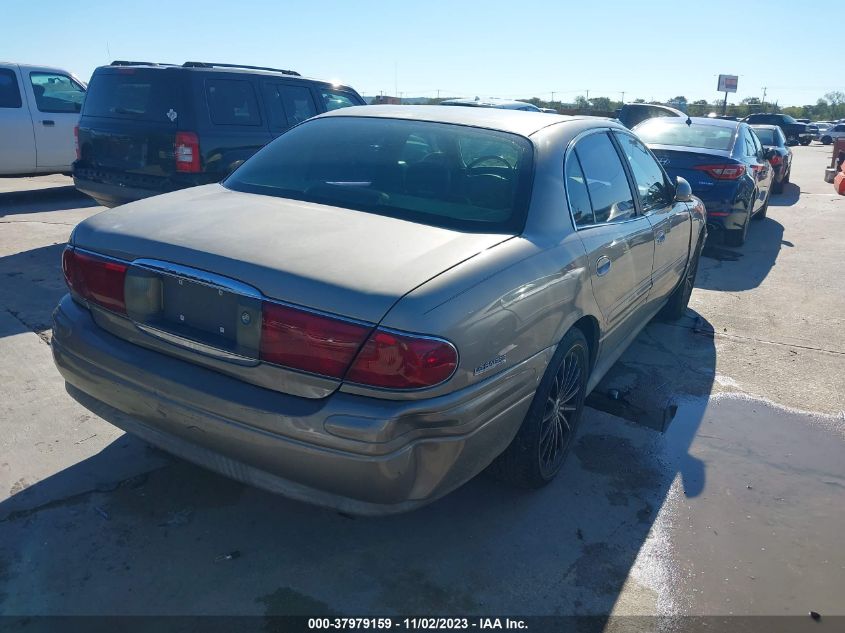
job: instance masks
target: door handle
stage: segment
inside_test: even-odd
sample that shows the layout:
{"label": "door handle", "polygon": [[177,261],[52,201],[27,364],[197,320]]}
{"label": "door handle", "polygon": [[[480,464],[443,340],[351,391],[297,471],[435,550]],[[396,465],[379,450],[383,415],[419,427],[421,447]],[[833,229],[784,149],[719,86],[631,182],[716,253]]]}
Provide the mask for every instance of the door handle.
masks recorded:
{"label": "door handle", "polygon": [[42,125],[47,126],[54,126],[55,124],[56,123],[52,120],[42,120]]}
{"label": "door handle", "polygon": [[608,256],[600,256],[596,261],[596,272],[597,276],[604,276],[610,271],[612,263]]}
{"label": "door handle", "polygon": [[661,244],[665,242],[666,236],[664,231],[663,230],[659,230],[657,234],[656,239],[657,244]]}

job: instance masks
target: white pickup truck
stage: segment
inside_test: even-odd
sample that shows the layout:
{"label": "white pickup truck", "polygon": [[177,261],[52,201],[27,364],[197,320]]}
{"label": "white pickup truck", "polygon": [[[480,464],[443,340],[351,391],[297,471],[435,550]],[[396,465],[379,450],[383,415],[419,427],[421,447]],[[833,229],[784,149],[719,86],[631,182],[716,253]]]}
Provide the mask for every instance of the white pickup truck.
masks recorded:
{"label": "white pickup truck", "polygon": [[67,71],[61,69],[0,62],[0,175],[20,175],[70,172],[72,163],[76,157],[74,129],[78,122],[86,85]]}

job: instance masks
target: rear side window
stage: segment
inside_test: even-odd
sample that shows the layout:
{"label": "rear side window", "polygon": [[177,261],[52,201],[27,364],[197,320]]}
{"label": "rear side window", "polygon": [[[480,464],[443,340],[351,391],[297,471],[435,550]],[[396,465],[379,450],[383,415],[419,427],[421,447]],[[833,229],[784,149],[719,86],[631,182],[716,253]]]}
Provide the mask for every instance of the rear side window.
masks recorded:
{"label": "rear side window", "polygon": [[770,145],[770,146],[779,144],[779,139],[775,130],[773,129],[767,129],[754,129],[754,132],[760,140],[764,145]]}
{"label": "rear side window", "polygon": [[95,72],[86,94],[83,106],[83,116],[139,120],[177,124],[181,105],[175,73],[159,70],[128,68],[122,68],[107,72]]}
{"label": "rear side window", "polygon": [[40,112],[55,113],[73,113],[80,112],[85,93],[82,86],[66,75],[53,73],[31,72],[30,79],[37,107]]}
{"label": "rear side window", "polygon": [[22,107],[22,102],[16,74],[12,71],[7,69],[0,69],[0,108],[18,108]]}
{"label": "rear side window", "polygon": [[642,143],[632,136],[622,133],[616,133],[616,137],[629,163],[639,194],[644,213],[650,211],[664,207],[670,203],[672,199],[667,181],[662,169],[656,160]]}
{"label": "rear side window", "polygon": [[263,86],[266,99],[271,127],[275,130],[283,130],[302,122],[316,115],[317,111],[310,89],[304,86],[273,82],[265,82]]}
{"label": "rear side window", "polygon": [[596,223],[614,222],[629,219],[635,215],[633,195],[621,160],[612,142],[606,133],[596,133],[588,136],[577,143],[575,150],[582,168],[591,200]]}
{"label": "rear side window", "polygon": [[586,181],[576,154],[572,153],[567,160],[565,172],[566,180],[566,189],[570,207],[574,221],[577,226],[583,226],[595,223]]}
{"label": "rear side window", "polygon": [[326,111],[334,110],[346,107],[361,105],[360,103],[356,101],[349,95],[338,91],[324,90],[320,92]]}
{"label": "rear side window", "polygon": [[220,125],[242,125],[257,126],[261,124],[261,118],[255,93],[251,82],[242,80],[218,79],[209,79],[205,81],[207,102],[212,123]]}

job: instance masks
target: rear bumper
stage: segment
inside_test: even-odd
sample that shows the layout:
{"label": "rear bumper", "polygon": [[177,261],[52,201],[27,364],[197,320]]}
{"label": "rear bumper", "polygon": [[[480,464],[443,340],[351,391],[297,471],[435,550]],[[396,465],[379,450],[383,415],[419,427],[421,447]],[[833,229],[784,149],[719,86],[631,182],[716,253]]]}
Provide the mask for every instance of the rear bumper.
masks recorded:
{"label": "rear bumper", "polygon": [[149,197],[182,189],[209,183],[215,181],[204,174],[186,174],[175,177],[152,176],[87,167],[77,161],[73,167],[73,177],[75,187],[104,206],[112,207]]}
{"label": "rear bumper", "polygon": [[[552,349],[476,385],[441,397],[414,401],[385,401],[338,392],[320,400],[310,400],[264,389],[178,359],[128,343],[97,327],[88,311],[66,296],[54,312],[53,352],[55,363],[76,399],[109,422],[169,452],[243,482],[296,499],[356,514],[377,515],[406,511],[429,502],[453,490],[480,472],[510,443],[526,413]],[[368,426],[380,431],[370,436],[380,441],[360,441],[351,437],[367,437]],[[383,428],[393,429],[388,437],[382,432]]]}

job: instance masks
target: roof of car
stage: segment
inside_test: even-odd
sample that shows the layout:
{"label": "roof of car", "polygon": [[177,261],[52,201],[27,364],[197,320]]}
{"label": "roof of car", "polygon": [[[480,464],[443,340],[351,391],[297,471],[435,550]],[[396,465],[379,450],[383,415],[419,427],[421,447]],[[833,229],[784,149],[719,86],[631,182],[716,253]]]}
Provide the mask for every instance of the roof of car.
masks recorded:
{"label": "roof of car", "polygon": [[527,106],[531,108],[537,108],[533,104],[524,101],[493,98],[479,99],[459,98],[454,99],[448,99],[441,102],[440,105],[454,105],[476,107],[484,107],[508,109],[515,109]]}
{"label": "roof of car", "polygon": [[557,123],[594,118],[599,125],[621,127],[618,123],[596,117],[556,115],[540,112],[478,107],[443,107],[435,105],[369,105],[337,109],[323,114],[317,118],[330,117],[367,117],[403,119],[445,123],[479,127],[518,134],[527,137],[544,128]]}
{"label": "roof of car", "polygon": [[776,130],[780,129],[779,126],[770,124],[750,124],[751,127],[755,129],[765,129]]}

